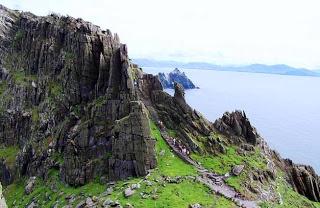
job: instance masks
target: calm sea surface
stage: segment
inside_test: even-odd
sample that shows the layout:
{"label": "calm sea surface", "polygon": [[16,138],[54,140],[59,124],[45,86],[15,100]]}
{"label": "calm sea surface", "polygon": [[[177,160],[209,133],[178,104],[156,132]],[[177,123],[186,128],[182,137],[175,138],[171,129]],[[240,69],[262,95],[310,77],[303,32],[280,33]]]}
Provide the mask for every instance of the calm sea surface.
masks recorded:
{"label": "calm sea surface", "polygon": [[[182,69],[200,89],[190,90],[186,90],[186,100],[191,106],[204,114],[209,120],[213,121],[222,115],[226,111],[232,111],[236,109],[244,110],[252,123],[266,140],[271,147],[279,152],[283,157],[291,159],[298,163],[302,163],[312,165],[316,170],[319,175],[320,171],[320,78],[316,77],[310,77],[275,75],[235,72],[213,71],[208,70]],[[143,67],[144,72],[155,74],[159,72],[168,72],[174,70],[171,68],[161,68]],[[174,90],[167,90],[171,95]]]}

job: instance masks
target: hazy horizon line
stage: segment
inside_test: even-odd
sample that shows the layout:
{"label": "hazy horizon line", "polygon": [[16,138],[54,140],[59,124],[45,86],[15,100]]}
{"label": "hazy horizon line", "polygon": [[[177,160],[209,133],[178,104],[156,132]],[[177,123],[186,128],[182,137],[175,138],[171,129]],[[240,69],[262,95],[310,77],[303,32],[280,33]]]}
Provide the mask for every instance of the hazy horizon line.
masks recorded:
{"label": "hazy horizon line", "polygon": [[194,64],[192,63],[207,64],[214,65],[224,67],[244,67],[254,65],[276,66],[282,66],[280,65],[286,66],[292,68],[299,69],[303,69],[313,71],[320,71],[320,67],[318,68],[299,67],[284,63],[279,63],[269,64],[257,62],[248,63],[244,64],[226,64],[211,62],[203,60],[204,61],[199,60],[191,61],[186,61],[174,59],[149,58],[141,57],[134,57],[129,59],[136,60],[145,60],[159,62],[175,62],[179,64]]}

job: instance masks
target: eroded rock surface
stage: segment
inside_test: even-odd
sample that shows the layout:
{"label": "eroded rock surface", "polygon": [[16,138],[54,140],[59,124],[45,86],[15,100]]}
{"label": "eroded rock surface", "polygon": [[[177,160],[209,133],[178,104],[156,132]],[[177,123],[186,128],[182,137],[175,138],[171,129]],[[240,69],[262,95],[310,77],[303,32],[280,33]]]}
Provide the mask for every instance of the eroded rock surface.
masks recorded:
{"label": "eroded rock surface", "polygon": [[[49,169],[58,169],[62,180],[71,185],[82,185],[100,175],[106,175],[108,179],[120,179],[132,176],[146,175],[149,169],[155,167],[156,162],[154,148],[154,142],[150,136],[148,116],[135,90],[133,71],[129,59],[126,45],[121,44],[117,34],[113,34],[108,30],[102,30],[97,26],[83,20],[60,16],[53,14],[43,17],[39,17],[27,12],[21,12],[13,11],[1,6],[0,11],[0,82],[1,86],[0,97],[0,140],[3,145],[8,147],[13,146],[19,147],[15,168],[17,177],[24,176],[38,176],[45,179]],[[8,174],[1,168],[1,176],[9,183],[13,180],[7,178]]]}
{"label": "eroded rock surface", "polygon": [[231,113],[227,112],[223,114],[222,118],[216,120],[214,124],[215,128],[219,131],[227,135],[232,136],[234,135],[240,137],[244,138],[246,142],[247,142],[254,145],[257,143],[257,139],[259,136],[256,131],[254,127],[252,126],[245,113],[240,111],[236,111]]}
{"label": "eroded rock surface", "polygon": [[294,164],[291,160],[287,159],[288,160],[284,160],[284,168],[289,176],[289,181],[293,186],[296,191],[305,196],[311,200],[319,202],[320,200],[320,177],[317,175],[312,167],[304,165],[300,165]]}
{"label": "eroded rock surface", "polygon": [[[156,166],[155,143],[150,134],[149,115],[172,135],[168,136],[177,138],[185,151],[213,155],[226,153],[225,145],[228,139],[236,141],[231,144],[238,144],[241,151],[236,154],[254,154],[259,141],[259,136],[244,113],[239,111],[225,114],[213,124],[205,119],[199,112],[191,108],[185,101],[184,88],[181,84],[174,84],[175,95],[171,96],[165,92],[157,76],[144,74],[140,69],[129,61],[127,47],[121,44],[117,35],[83,20],[70,17],[62,17],[53,14],[45,17],[39,17],[27,12],[12,11],[0,5],[0,136],[1,148],[14,147],[18,148],[18,152],[11,152],[10,161],[3,157],[0,163],[0,179],[8,185],[16,178],[35,176],[46,179],[50,170],[58,170],[61,180],[73,186],[82,185],[97,177],[103,178],[103,181],[123,179],[133,176],[143,176]],[[274,180],[274,160],[287,174],[288,178],[295,190],[312,200],[319,201],[319,178],[310,167],[296,165],[278,158],[268,161],[268,169],[251,171],[253,180],[263,183],[268,179]],[[80,203],[78,207],[83,207],[96,202],[89,198]],[[240,174],[243,168],[239,167],[235,174]],[[215,135],[217,129],[221,134]],[[222,134],[228,137],[223,138]]]}
{"label": "eroded rock surface", "polygon": [[198,145],[196,141],[198,136],[209,136],[213,129],[213,125],[207,120],[197,111],[191,108],[186,102],[184,96],[185,92],[183,87],[181,84],[175,83],[175,96],[173,97],[167,93],[163,91],[159,80],[155,76],[149,75],[144,75],[139,78],[140,81],[138,83],[139,92],[147,103],[153,106],[153,108],[148,110],[152,114],[152,109],[156,110],[158,118],[153,118],[165,123],[165,126],[168,128],[176,131],[178,135],[189,149],[200,152],[202,151]]}

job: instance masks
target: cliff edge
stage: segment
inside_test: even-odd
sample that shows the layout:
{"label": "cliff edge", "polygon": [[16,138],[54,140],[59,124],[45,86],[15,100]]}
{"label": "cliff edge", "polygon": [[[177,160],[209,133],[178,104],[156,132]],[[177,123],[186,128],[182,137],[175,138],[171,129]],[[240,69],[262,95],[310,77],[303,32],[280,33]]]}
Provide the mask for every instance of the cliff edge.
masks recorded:
{"label": "cliff edge", "polygon": [[243,112],[239,111],[227,113],[213,123],[189,106],[185,99],[184,86],[178,83],[172,84],[175,90],[174,97],[163,91],[163,87],[157,76],[146,74],[129,60],[127,46],[121,43],[117,35],[83,20],[51,14],[42,18],[29,13],[11,10],[0,5],[0,181],[6,187],[5,194],[8,205],[16,207],[35,206],[115,207],[126,206],[145,207],[156,204],[163,206],[189,207],[209,206],[214,205],[218,207],[233,206],[255,207],[258,202],[270,208],[295,203],[299,203],[307,206],[318,206],[319,198],[319,178],[311,167],[295,164],[291,161],[282,159],[275,151],[271,150]]}

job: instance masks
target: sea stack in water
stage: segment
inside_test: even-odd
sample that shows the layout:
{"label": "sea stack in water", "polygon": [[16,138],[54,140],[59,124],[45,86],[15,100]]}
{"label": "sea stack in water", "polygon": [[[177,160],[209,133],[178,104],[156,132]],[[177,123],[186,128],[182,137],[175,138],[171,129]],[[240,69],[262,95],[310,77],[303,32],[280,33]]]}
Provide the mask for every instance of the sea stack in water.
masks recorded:
{"label": "sea stack in water", "polygon": [[176,69],[168,74],[162,73],[158,73],[158,77],[164,89],[165,88],[174,89],[174,84],[175,82],[178,83],[182,85],[184,89],[193,89],[197,88],[189,78],[188,78],[184,72],[181,72],[178,68],[174,68]]}

